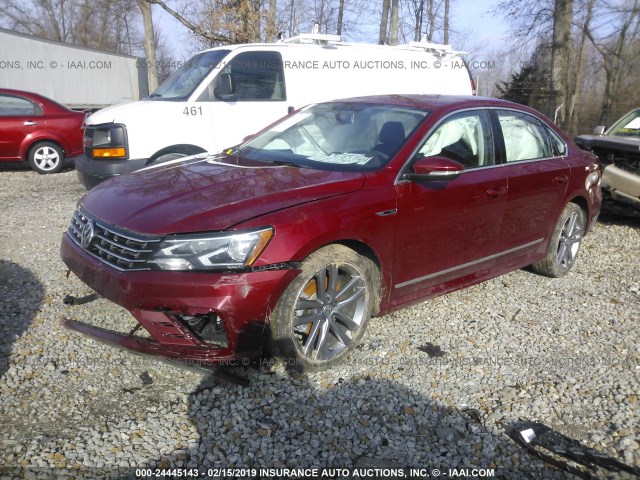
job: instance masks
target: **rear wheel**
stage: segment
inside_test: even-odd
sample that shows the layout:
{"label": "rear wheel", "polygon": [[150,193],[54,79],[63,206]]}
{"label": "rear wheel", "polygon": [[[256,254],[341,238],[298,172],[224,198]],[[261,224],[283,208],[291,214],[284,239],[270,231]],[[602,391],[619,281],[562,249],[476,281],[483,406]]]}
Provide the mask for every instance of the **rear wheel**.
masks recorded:
{"label": "rear wheel", "polygon": [[363,335],[372,312],[372,300],[375,296],[373,290],[375,283],[371,280],[378,277],[376,266],[368,259],[341,245],[333,245],[320,249],[303,262],[301,273],[294,279],[280,299],[271,319],[272,352],[286,359],[289,366],[302,370],[316,370],[337,362],[347,356]]}
{"label": "rear wheel", "polygon": [[563,210],[554,229],[545,258],[537,262],[532,265],[533,270],[543,275],[555,278],[563,277],[572,267],[578,254],[581,242],[585,232],[586,224],[586,219],[585,214],[579,206],[573,203],[568,203]]}
{"label": "rear wheel", "polygon": [[31,147],[28,154],[28,161],[31,168],[38,173],[41,174],[57,173],[62,169],[64,161],[64,154],[62,148],[58,145],[51,142],[40,142]]}

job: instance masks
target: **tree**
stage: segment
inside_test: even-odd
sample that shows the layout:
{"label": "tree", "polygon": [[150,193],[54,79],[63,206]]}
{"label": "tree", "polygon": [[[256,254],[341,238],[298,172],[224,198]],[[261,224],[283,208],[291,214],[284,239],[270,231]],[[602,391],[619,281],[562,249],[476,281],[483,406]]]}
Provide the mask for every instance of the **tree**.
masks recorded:
{"label": "tree", "polygon": [[144,36],[143,44],[146,57],[146,66],[149,92],[152,92],[156,90],[158,86],[158,71],[156,53],[156,38],[154,33],[154,29],[152,15],[152,4],[147,0],[135,0],[141,12],[143,20]]}
{"label": "tree", "polygon": [[72,2],[64,0],[28,0],[21,2],[10,0],[0,0],[0,25],[13,30],[60,42],[131,55],[139,43],[139,31],[131,27],[137,17],[136,6],[134,0],[80,0]]}
{"label": "tree", "polygon": [[381,21],[380,23],[379,44],[388,44],[395,45],[398,43],[399,21],[399,4],[398,0],[383,0]]}
{"label": "tree", "polygon": [[345,0],[339,0],[338,18],[337,25],[337,32],[336,30],[337,35],[341,35],[342,33],[343,20],[344,16]]}
{"label": "tree", "polygon": [[398,0],[391,0],[391,28],[389,38],[391,45],[398,45],[398,19],[399,11]]}
{"label": "tree", "polygon": [[227,44],[255,42],[261,40],[260,4],[259,0],[209,0],[196,4],[191,4],[181,13],[173,9],[163,0],[148,0],[157,4],[197,36],[204,47],[210,47]]}
{"label": "tree", "polygon": [[631,69],[628,60],[633,46],[639,41],[640,23],[640,0],[635,0],[631,2],[627,1],[622,7],[613,8],[609,7],[605,14],[615,26],[610,31],[614,32],[598,40],[590,25],[585,28],[585,33],[602,58],[604,69],[606,73],[606,81],[600,123],[606,126],[612,119],[612,107],[620,86],[626,73]]}
{"label": "tree", "polygon": [[519,72],[512,74],[510,81],[497,86],[498,94],[499,98],[508,100],[535,108],[539,109],[547,105],[549,94],[548,88],[551,76],[549,65],[549,56],[548,49],[539,48],[532,56],[522,67]]}
{"label": "tree", "polygon": [[567,114],[569,118],[568,125],[568,130],[571,135],[576,135],[578,132],[578,120],[579,116],[576,107],[581,95],[581,86],[585,71],[584,64],[584,58],[587,40],[587,34],[592,18],[595,0],[587,0],[586,9],[580,8],[580,11],[586,11],[584,18],[579,22],[582,26],[580,34],[580,43],[573,63],[575,66],[569,89],[568,107]]}
{"label": "tree", "polygon": [[558,125],[565,128],[567,127],[566,117],[567,103],[570,96],[569,87],[569,61],[571,49],[570,41],[573,7],[573,0],[555,0],[553,20],[552,60],[551,75],[551,83],[550,87],[551,93],[549,106],[547,110],[550,115],[558,112]]}
{"label": "tree", "polygon": [[450,4],[450,0],[445,0],[444,19],[444,24],[443,43],[448,45],[449,41],[449,30]]}
{"label": "tree", "polygon": [[277,10],[277,0],[269,0],[269,7],[267,15],[267,20],[265,38],[266,42],[272,41],[276,38],[277,32],[276,20]]}
{"label": "tree", "polygon": [[413,37],[414,41],[420,41],[422,38],[422,32],[423,30],[424,18],[425,0],[410,0],[409,7],[413,7],[413,16],[415,20],[414,29],[414,33]]}
{"label": "tree", "polygon": [[390,0],[383,0],[380,26],[379,35],[379,44],[386,44],[387,42],[388,24],[388,20],[390,8]]}

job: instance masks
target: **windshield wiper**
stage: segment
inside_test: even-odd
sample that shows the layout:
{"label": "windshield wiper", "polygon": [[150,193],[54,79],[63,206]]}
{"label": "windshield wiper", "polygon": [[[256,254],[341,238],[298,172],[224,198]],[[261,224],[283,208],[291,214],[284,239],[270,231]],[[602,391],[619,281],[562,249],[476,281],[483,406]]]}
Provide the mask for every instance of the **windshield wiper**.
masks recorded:
{"label": "windshield wiper", "polygon": [[259,161],[263,161],[266,163],[271,163],[275,165],[282,166],[287,166],[299,168],[305,168],[301,165],[296,163],[286,161],[276,160],[261,160]]}

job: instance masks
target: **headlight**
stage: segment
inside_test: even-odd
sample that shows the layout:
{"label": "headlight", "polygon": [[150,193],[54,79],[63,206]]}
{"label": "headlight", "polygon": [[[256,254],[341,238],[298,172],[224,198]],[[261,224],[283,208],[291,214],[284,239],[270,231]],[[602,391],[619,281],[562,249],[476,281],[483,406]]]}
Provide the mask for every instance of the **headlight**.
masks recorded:
{"label": "headlight", "polygon": [[585,182],[585,187],[588,192],[594,185],[599,186],[600,180],[600,172],[598,171],[594,171],[587,176]]}
{"label": "headlight", "polygon": [[274,232],[272,227],[256,230],[228,232],[213,234],[175,235],[165,237],[147,261],[151,267],[163,270],[194,271],[242,269],[252,265],[267,245]]}
{"label": "headlight", "polygon": [[118,158],[125,159],[128,157],[126,127],[120,124],[100,124],[102,125],[88,126],[85,130],[83,145],[88,150],[93,158]]}

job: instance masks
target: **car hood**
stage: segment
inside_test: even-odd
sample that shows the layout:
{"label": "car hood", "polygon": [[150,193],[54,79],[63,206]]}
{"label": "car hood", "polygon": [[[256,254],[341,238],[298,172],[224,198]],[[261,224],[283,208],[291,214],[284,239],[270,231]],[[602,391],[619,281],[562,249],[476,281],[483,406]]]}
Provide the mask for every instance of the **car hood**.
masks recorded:
{"label": "car hood", "polygon": [[146,234],[159,234],[212,231],[228,229],[244,221],[275,211],[324,198],[345,194],[361,189],[366,177],[361,173],[324,171],[246,161],[229,156],[221,157],[194,156],[107,180],[88,192],[80,202],[80,206],[89,213],[110,224],[134,232]]}
{"label": "car hood", "polygon": [[87,120],[87,125],[96,125],[108,123],[118,123],[126,119],[136,118],[140,117],[149,119],[148,115],[156,115],[160,111],[165,112],[164,108],[165,102],[161,102],[149,100],[141,100],[122,103],[103,108],[90,115]]}
{"label": "car hood", "polygon": [[580,146],[583,146],[587,148],[603,148],[640,153],[640,138],[634,137],[627,137],[608,135],[582,135],[575,138],[575,142]]}

